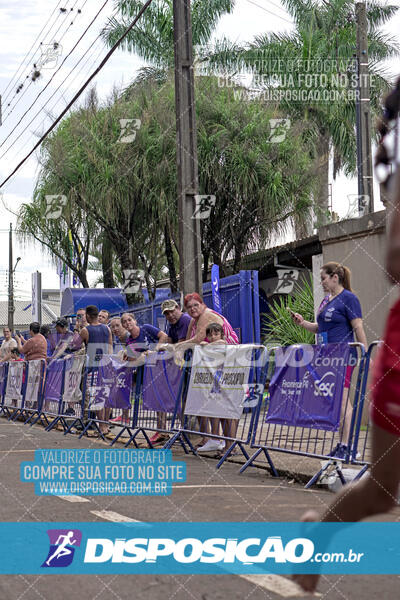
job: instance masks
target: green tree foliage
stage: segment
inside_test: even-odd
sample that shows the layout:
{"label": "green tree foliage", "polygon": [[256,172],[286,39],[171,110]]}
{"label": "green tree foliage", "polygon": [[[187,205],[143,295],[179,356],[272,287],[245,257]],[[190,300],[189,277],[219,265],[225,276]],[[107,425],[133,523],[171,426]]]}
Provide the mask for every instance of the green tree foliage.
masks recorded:
{"label": "green tree foliage", "polygon": [[[129,33],[124,40],[121,47],[127,51],[135,53],[147,62],[162,69],[174,67],[173,7],[173,0],[153,0],[152,4],[148,7],[138,23]],[[234,4],[234,0],[192,0],[191,4],[192,20],[192,30],[193,46],[207,44],[221,16],[232,11]],[[119,17],[111,18],[102,33],[104,39],[108,46],[114,45],[138,13],[145,3],[143,0],[117,0],[116,5],[119,11]]]}
{"label": "green tree foliage", "polygon": [[[313,148],[319,183],[316,196],[320,209],[320,221],[325,222],[328,212],[328,178],[329,158],[332,150],[334,155],[334,175],[342,169],[347,175],[354,174],[356,167],[356,142],[355,131],[356,113],[354,95],[344,93],[355,77],[356,25],[354,0],[281,0],[293,19],[295,27],[292,33],[273,32],[259,35],[250,43],[242,47],[225,40],[219,41],[211,51],[207,47],[202,54],[203,59],[211,71],[222,70],[229,74],[248,73],[253,76],[252,86],[260,91],[272,90],[283,93],[278,105],[282,114],[290,116],[293,121],[308,122],[307,135],[313,134],[315,142]],[[371,76],[371,106],[373,115],[379,111],[381,99],[389,84],[380,61],[399,55],[399,44],[395,39],[383,33],[379,28],[395,15],[399,7],[382,1],[370,0],[367,5],[369,59],[369,69]],[[328,101],[317,100],[316,92],[339,92],[330,96]],[[298,100],[292,93],[294,89],[308,93],[304,100]],[[340,85],[336,85],[332,76],[339,76]],[[307,83],[305,75],[311,76],[314,83]],[[321,75],[327,75],[327,83],[322,82]]]}
{"label": "green tree foliage", "polygon": [[270,304],[271,313],[265,316],[268,320],[267,325],[263,328],[264,343],[270,346],[272,345],[287,346],[295,344],[315,344],[315,335],[294,323],[287,308],[289,308],[294,312],[300,313],[307,321],[314,322],[314,311],[313,290],[312,286],[305,277],[295,287],[293,295],[289,296],[281,296]]}
{"label": "green tree foliage", "polygon": [[[53,179],[51,175],[43,170],[35,189],[32,203],[22,204],[18,216],[18,230],[24,239],[34,239],[42,245],[55,260],[59,259],[73,271],[84,287],[89,287],[87,276],[92,239],[99,233],[99,227],[95,220],[71,200],[71,196],[67,195],[65,204],[56,196],[64,194],[65,188],[60,188],[58,178]],[[52,209],[50,199],[45,197],[55,195]],[[48,151],[43,146],[43,155]],[[53,216],[60,213],[57,217]]]}
{"label": "green tree foliage", "polygon": [[[98,232],[91,238],[96,247],[104,235],[110,243],[120,271],[140,268],[144,270],[149,293],[153,293],[155,280],[167,265],[173,282],[177,268],[177,228],[178,224],[176,190],[174,87],[172,77],[164,84],[147,81],[133,85],[121,96],[116,95],[103,105],[99,104],[95,94],[91,93],[85,105],[68,117],[46,141],[41,155],[42,169],[34,197],[42,202],[46,194],[66,194],[68,206],[77,213],[67,221],[83,228],[96,223]],[[244,102],[236,95],[239,90],[219,86],[215,77],[198,77],[196,81],[199,170],[200,193],[215,195],[216,201],[209,218],[202,221],[202,245],[205,275],[210,258],[221,266],[233,258],[233,270],[237,271],[246,252],[266,245],[271,235],[281,232],[309,205],[313,187],[311,161],[302,141],[302,128],[298,126],[278,144],[271,140],[270,120],[278,115],[275,110],[256,99]],[[131,133],[120,128],[128,119],[136,122]],[[130,136],[126,143],[121,140]]]}

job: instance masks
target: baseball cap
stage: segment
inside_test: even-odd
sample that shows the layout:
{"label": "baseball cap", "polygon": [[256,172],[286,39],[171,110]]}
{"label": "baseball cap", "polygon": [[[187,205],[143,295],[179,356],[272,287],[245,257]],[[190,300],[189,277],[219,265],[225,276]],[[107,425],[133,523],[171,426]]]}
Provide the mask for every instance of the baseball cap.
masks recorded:
{"label": "baseball cap", "polygon": [[163,302],[161,306],[162,314],[163,314],[167,311],[171,311],[178,307],[179,309],[179,305],[175,300],[171,299],[168,299]]}

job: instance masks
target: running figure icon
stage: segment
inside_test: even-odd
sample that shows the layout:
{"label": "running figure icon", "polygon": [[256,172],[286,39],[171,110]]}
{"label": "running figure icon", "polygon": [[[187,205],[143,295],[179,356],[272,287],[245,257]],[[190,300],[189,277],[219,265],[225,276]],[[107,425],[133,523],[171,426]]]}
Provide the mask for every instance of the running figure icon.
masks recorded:
{"label": "running figure icon", "polygon": [[77,540],[73,539],[74,533],[73,531],[69,531],[67,535],[60,535],[54,544],[58,546],[55,551],[48,559],[45,564],[49,567],[51,561],[56,558],[60,558],[67,555],[72,554],[72,550],[66,546],[77,544]]}

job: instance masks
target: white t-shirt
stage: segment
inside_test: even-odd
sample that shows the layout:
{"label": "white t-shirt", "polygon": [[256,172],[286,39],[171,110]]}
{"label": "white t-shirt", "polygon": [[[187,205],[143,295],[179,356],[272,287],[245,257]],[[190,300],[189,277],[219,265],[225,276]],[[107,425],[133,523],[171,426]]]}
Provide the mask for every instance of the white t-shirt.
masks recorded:
{"label": "white t-shirt", "polygon": [[17,348],[17,343],[15,339],[11,338],[10,340],[3,340],[3,341],[0,348],[0,357],[3,359],[6,355],[10,353],[13,348]]}

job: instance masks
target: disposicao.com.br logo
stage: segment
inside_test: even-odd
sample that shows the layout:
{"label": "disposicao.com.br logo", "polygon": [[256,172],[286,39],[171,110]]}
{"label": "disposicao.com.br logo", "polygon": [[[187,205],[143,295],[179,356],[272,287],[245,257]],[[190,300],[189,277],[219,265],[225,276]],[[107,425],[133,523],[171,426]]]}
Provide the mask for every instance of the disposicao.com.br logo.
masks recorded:
{"label": "disposicao.com.br logo", "polygon": [[104,563],[110,561],[114,563],[155,563],[160,559],[171,558],[178,563],[233,563],[237,561],[245,564],[264,563],[270,559],[277,563],[301,563],[309,561],[314,553],[314,543],[308,538],[295,538],[284,544],[280,536],[270,536],[265,539],[257,538],[248,538],[243,540],[224,538],[210,538],[203,540],[196,538],[184,538],[176,541],[170,538],[119,538],[114,540],[101,538],[88,538],[84,558],[84,563]]}
{"label": "disposicao.com.br logo", "polygon": [[41,566],[45,568],[49,567],[54,568],[67,567],[72,563],[74,556],[75,548],[80,546],[82,538],[82,531],[75,529],[53,529],[47,531],[50,543],[48,554],[44,562]]}

